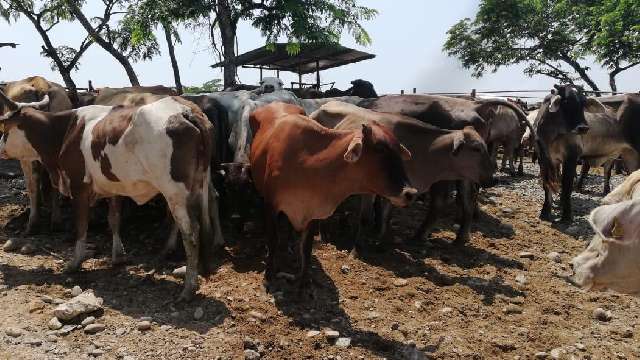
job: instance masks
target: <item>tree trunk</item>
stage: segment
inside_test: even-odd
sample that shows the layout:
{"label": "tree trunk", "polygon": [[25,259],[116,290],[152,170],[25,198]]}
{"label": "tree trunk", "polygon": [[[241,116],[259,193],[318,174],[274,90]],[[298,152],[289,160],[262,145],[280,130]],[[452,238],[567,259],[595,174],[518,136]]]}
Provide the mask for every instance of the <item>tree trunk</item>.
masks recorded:
{"label": "tree trunk", "polygon": [[584,67],[581,66],[578,62],[567,55],[562,55],[560,58],[568,64],[580,75],[581,79],[587,83],[595,93],[597,97],[601,96],[600,90],[596,84],[590,77],[586,71]]}
{"label": "tree trunk", "polygon": [[237,68],[234,62],[235,58],[235,41],[237,26],[237,21],[233,19],[230,7],[227,0],[219,0],[217,8],[218,24],[220,30],[223,48],[223,59],[225,63],[223,68],[224,90],[236,84],[236,74]]}
{"label": "tree trunk", "polygon": [[612,93],[612,95],[616,95],[617,93],[617,87],[616,80],[617,72],[613,71],[614,72],[609,73],[609,83]]}
{"label": "tree trunk", "polygon": [[70,69],[72,69],[75,64],[72,64],[68,67],[63,63],[58,54],[47,33],[38,21],[37,19],[27,12],[22,12],[32,23],[41,37],[44,43],[43,50],[49,55],[56,66],[63,80],[68,91],[69,98],[74,108],[77,108],[80,104],[76,86],[70,74]]}
{"label": "tree trunk", "polygon": [[162,24],[164,31],[167,44],[172,67],[176,89],[178,94],[182,95],[183,91],[183,87],[181,81],[178,63],[175,56],[175,50],[172,38],[170,26],[169,24]]}
{"label": "tree trunk", "polygon": [[136,74],[129,60],[110,43],[105,40],[92,26],[88,19],[84,15],[78,6],[75,0],[71,0],[67,2],[70,4],[70,10],[76,18],[82,25],[94,41],[115,58],[124,68],[128,76],[132,86],[140,86],[140,84]]}

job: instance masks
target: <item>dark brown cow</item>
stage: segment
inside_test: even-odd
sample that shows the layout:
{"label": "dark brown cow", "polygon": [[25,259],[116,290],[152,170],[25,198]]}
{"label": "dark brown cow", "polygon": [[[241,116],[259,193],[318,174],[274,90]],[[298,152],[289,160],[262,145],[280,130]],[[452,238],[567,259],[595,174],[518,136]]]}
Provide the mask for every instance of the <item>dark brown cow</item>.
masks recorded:
{"label": "dark brown cow", "polygon": [[198,288],[197,270],[207,273],[213,247],[212,224],[215,237],[221,237],[215,194],[211,184],[209,168],[213,145],[212,127],[204,114],[193,104],[178,97],[169,97],[141,107],[113,107],[96,105],[53,114],[18,106],[0,92],[0,96],[12,111],[0,119],[6,130],[2,145],[9,143],[14,136],[24,136],[50,173],[52,182],[62,194],[71,197],[75,216],[76,242],[74,257],[66,267],[68,271],[79,270],[87,255],[86,245],[87,229],[90,205],[100,198],[110,198],[109,221],[113,236],[112,256],[115,264],[124,252],[119,235],[119,196],[130,197],[139,204],[144,204],[159,193],[166,199],[172,214],[181,231],[187,258],[186,285],[179,299],[189,300]]}
{"label": "dark brown cow", "polygon": [[[477,132],[471,127],[467,127],[462,130],[444,130],[403,115],[377,112],[341,102],[329,102],[309,116],[323,125],[340,130],[356,129],[364,124],[375,122],[382,124],[403,144],[409,149],[413,156],[404,164],[411,183],[421,193],[429,191],[434,183],[446,180],[465,180],[476,183],[490,179],[492,172],[492,166],[486,145]],[[414,240],[421,240],[425,233],[436,220],[443,204],[435,198],[424,221],[414,236]],[[460,226],[456,240],[457,244],[464,244],[469,238],[469,227]],[[382,212],[386,217],[382,221],[383,228],[379,231],[384,234],[390,215],[384,208]]]}
{"label": "dark brown cow", "polygon": [[571,196],[578,158],[592,166],[599,166],[622,155],[629,170],[634,171],[640,166],[640,129],[638,99],[633,96],[626,97],[625,102],[620,108],[617,115],[605,107],[594,98],[586,98],[581,88],[570,85],[562,86],[556,85],[556,89],[545,100],[540,108],[536,122],[537,148],[539,156],[540,171],[545,192],[545,200],[540,215],[540,219],[551,220],[552,194],[558,191],[561,173],[561,192],[562,222],[569,222],[573,221],[571,202]]}
{"label": "dark brown cow", "polygon": [[[47,181],[41,183],[41,178],[47,180],[47,173],[41,168],[39,155],[34,152],[24,137],[14,136],[12,140],[0,153],[0,157],[5,158],[19,159],[24,176],[29,198],[29,207],[30,211],[25,233],[30,234],[34,233],[39,220],[39,212],[38,199],[40,190],[48,185]],[[39,103],[40,108],[45,111],[56,112],[72,109],[72,105],[63,87],[38,76],[34,76],[18,81],[10,82],[5,86],[4,91],[8,98],[19,103]],[[51,203],[51,229],[61,228],[61,217],[57,191],[53,190],[50,195]],[[11,110],[9,105],[0,102],[0,115],[7,113]]]}
{"label": "dark brown cow", "polygon": [[307,282],[312,242],[316,220],[325,219],[332,215],[338,205],[352,194],[376,194],[387,198],[396,205],[406,206],[414,199],[417,191],[410,186],[401,159],[409,159],[411,155],[388,130],[376,123],[365,125],[355,130],[341,131],[328,129],[305,116],[302,107],[281,103],[272,103],[254,111],[250,118],[252,130],[255,134],[251,148],[250,159],[252,174],[258,192],[264,197],[265,205],[269,254],[265,276],[267,282],[272,281],[275,270],[275,252],[278,247],[278,237],[275,225],[278,214],[285,214],[296,231],[301,232],[300,270],[296,277],[302,287]]}

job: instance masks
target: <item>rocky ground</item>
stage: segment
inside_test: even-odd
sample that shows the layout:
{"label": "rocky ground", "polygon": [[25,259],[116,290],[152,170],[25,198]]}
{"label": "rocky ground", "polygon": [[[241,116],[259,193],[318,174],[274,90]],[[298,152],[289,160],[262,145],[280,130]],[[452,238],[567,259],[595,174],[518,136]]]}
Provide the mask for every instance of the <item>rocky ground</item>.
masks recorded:
{"label": "rocky ground", "polygon": [[[267,294],[262,284],[263,258],[259,226],[248,229],[246,239],[230,249],[228,255],[220,258],[217,274],[203,281],[197,299],[187,304],[173,304],[181,289],[181,280],[171,272],[181,261],[156,261],[167,231],[162,226],[162,210],[131,209],[124,220],[124,243],[132,261],[127,265],[112,268],[109,263],[110,243],[103,210],[97,209],[90,236],[97,249],[96,258],[86,261],[82,272],[68,275],[62,272],[64,262],[70,258],[72,247],[63,232],[23,238],[14,234],[24,224],[26,199],[23,181],[6,173],[15,170],[15,164],[3,163],[0,191],[0,222],[4,227],[1,240],[12,239],[33,245],[13,252],[0,251],[0,359],[212,359],[497,359],[627,359],[640,358],[640,309],[636,298],[610,293],[586,293],[570,285],[565,278],[571,273],[569,260],[584,248],[591,234],[584,216],[600,202],[601,176],[590,176],[585,194],[576,195],[576,223],[569,227],[537,220],[542,197],[534,165],[527,164],[527,176],[515,178],[500,175],[498,186],[482,191],[480,217],[473,229],[471,242],[463,249],[452,246],[452,219],[444,219],[423,246],[400,246],[387,253],[371,253],[355,259],[333,242],[315,242],[313,275],[317,283],[310,294],[297,296],[284,284],[277,293]],[[420,203],[396,212],[392,225],[397,240],[408,239],[423,217],[425,205]],[[89,297],[100,309],[65,320],[65,303]],[[622,180],[616,175],[614,185]]]}

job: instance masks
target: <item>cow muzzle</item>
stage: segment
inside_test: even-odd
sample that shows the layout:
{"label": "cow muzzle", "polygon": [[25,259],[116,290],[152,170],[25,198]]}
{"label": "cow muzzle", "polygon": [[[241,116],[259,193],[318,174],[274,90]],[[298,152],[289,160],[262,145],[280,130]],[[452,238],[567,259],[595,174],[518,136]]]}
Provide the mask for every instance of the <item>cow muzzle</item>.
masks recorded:
{"label": "cow muzzle", "polygon": [[411,204],[417,198],[418,194],[417,189],[410,187],[404,187],[402,191],[399,196],[389,198],[390,202],[395,206],[400,207],[405,207]]}
{"label": "cow muzzle", "polygon": [[573,132],[579,135],[582,135],[588,132],[590,128],[589,126],[585,124],[580,124],[582,125],[578,125],[572,132]]}

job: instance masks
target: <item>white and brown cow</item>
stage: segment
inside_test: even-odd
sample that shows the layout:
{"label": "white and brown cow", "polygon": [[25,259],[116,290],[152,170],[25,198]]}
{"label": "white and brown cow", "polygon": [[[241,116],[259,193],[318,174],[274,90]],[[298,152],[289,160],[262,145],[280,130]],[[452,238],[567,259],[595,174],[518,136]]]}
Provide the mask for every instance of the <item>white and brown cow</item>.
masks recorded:
{"label": "white and brown cow", "polygon": [[[97,198],[128,196],[141,205],[160,193],[165,197],[174,218],[180,228],[187,257],[187,267],[184,290],[180,296],[181,301],[191,299],[198,287],[198,270],[208,273],[207,261],[213,249],[212,222],[215,236],[222,237],[218,221],[215,191],[212,186],[209,169],[212,150],[212,127],[204,114],[193,104],[178,97],[168,97],[141,107],[113,107],[96,105],[54,114],[46,113],[27,107],[20,107],[0,93],[0,98],[12,110],[1,119],[5,129],[3,145],[11,144],[12,137],[25,137],[50,173],[52,182],[63,194],[71,197],[74,210],[77,236],[74,257],[67,265],[66,270],[78,270],[87,255],[86,243],[89,207]],[[123,250],[119,235],[119,202],[113,199],[110,203],[109,221],[113,234],[113,261],[117,261]]]}
{"label": "white and brown cow", "polygon": [[[5,94],[20,106],[38,107],[45,111],[56,112],[72,109],[72,105],[63,87],[58,84],[48,81],[38,75],[21,80],[7,83],[4,89]],[[0,158],[10,158],[19,160],[25,179],[25,183],[29,199],[29,217],[24,233],[29,234],[35,233],[39,222],[39,211],[38,200],[41,187],[47,185],[40,180],[45,176],[39,164],[40,159],[23,136],[18,135],[11,138],[11,143],[0,151]],[[50,195],[51,205],[51,229],[58,228],[61,223],[61,216],[57,192],[53,191]],[[0,102],[0,115],[11,111],[10,107]]]}

